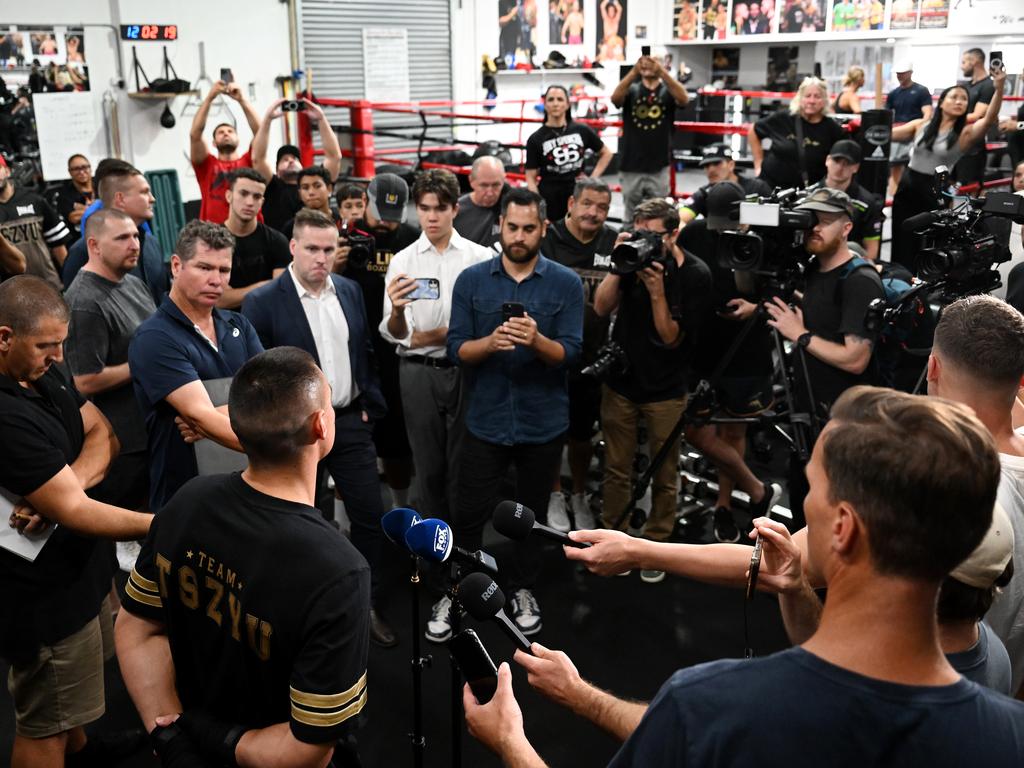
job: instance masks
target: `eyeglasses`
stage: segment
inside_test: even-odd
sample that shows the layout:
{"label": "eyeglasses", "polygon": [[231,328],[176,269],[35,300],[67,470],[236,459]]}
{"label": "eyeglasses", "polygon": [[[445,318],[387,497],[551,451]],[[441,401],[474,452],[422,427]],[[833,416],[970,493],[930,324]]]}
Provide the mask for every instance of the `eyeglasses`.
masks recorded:
{"label": "eyeglasses", "polygon": [[91,165],[85,164],[87,165],[80,165],[69,167],[69,171],[73,173],[81,172],[83,171],[87,171],[91,169]]}

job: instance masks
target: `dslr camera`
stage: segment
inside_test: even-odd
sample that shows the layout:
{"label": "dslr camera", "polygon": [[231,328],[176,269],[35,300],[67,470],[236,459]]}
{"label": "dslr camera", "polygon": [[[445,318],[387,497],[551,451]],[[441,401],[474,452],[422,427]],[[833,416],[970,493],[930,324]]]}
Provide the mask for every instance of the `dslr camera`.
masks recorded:
{"label": "dslr camera", "polygon": [[348,264],[356,269],[365,269],[375,254],[375,238],[368,233],[350,226],[346,223],[342,228],[340,232],[341,237],[345,238],[350,249],[348,256]]}
{"label": "dslr camera", "polygon": [[667,269],[675,263],[674,257],[664,249],[663,234],[641,230],[636,230],[628,240],[616,246],[611,253],[612,271],[621,275],[634,273],[648,267],[657,262]]}

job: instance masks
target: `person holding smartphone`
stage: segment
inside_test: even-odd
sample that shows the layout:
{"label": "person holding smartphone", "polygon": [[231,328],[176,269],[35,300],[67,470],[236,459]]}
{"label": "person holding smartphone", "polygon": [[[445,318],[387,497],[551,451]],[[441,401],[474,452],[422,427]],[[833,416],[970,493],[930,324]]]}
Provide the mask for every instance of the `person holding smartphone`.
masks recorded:
{"label": "person holding smartphone", "polygon": [[[581,353],[584,300],[582,281],[571,269],[548,259],[539,252],[547,229],[545,203],[539,195],[526,189],[511,189],[502,200],[501,254],[464,270],[455,282],[447,341],[448,357],[463,367],[467,428],[457,480],[455,534],[458,545],[470,551],[481,547],[483,530],[494,509],[502,481],[511,465],[516,467],[515,500],[533,510],[542,522],[546,519],[547,500],[560,465],[561,451],[569,424],[568,371]],[[536,539],[516,543],[516,556],[498,564],[511,602],[511,616],[525,636],[541,630],[540,609],[531,589],[540,569],[540,554]]]}

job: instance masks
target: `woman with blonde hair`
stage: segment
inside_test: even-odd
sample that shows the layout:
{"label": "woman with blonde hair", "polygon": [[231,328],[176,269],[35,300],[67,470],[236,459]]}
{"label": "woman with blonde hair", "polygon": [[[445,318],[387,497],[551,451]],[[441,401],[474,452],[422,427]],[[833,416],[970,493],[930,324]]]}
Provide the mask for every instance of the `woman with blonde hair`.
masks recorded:
{"label": "woman with blonde hair", "polygon": [[866,79],[865,72],[860,66],[851,66],[842,80],[842,89],[835,101],[833,108],[834,113],[844,113],[861,114],[859,91],[858,90],[863,87]]}
{"label": "woman with blonde hair", "polygon": [[809,186],[825,176],[825,159],[833,144],[844,137],[845,133],[841,126],[827,114],[829,106],[826,82],[818,78],[808,76],[802,82],[788,109],[782,110],[757,121],[747,133],[756,174],[769,185],[786,188]]}

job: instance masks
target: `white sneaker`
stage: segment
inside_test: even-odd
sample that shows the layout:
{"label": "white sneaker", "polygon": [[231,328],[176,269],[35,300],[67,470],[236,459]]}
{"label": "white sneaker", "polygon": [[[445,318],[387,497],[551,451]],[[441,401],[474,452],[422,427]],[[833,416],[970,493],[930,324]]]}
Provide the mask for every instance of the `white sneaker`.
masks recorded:
{"label": "white sneaker", "polygon": [[130,541],[116,542],[116,555],[119,569],[130,574],[133,569],[136,561],[141,551],[141,546],[139,542],[132,540]]}
{"label": "white sneaker", "polygon": [[571,524],[567,512],[565,498],[561,491],[551,493],[547,511],[547,524],[552,528],[563,533],[567,533],[571,528]]}
{"label": "white sneaker", "polygon": [[572,512],[576,530],[590,530],[597,527],[594,515],[591,509],[586,496],[584,493],[572,494],[570,501]]}
{"label": "white sneaker", "polygon": [[539,632],[542,626],[539,606],[531,591],[526,588],[514,591],[510,605],[513,621],[523,634],[528,636]]}
{"label": "white sneaker", "polygon": [[431,617],[428,621],[425,636],[427,640],[437,643],[443,643],[450,639],[452,634],[450,615],[452,602],[448,596],[443,596],[433,607]]}

